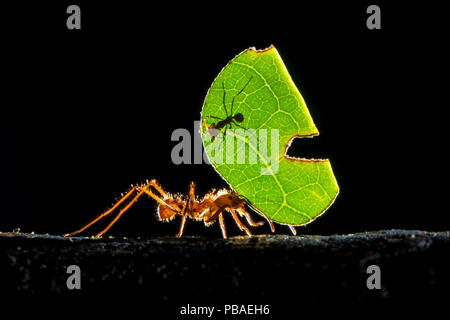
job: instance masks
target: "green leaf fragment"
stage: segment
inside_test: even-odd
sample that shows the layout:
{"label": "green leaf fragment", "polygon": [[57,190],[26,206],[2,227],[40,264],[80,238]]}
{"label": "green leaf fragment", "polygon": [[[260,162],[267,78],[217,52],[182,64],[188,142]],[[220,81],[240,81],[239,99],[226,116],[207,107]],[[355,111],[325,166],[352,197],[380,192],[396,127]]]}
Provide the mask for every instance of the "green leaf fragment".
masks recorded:
{"label": "green leaf fragment", "polygon": [[[275,47],[272,46],[265,50],[247,49],[228,63],[216,78],[208,92],[202,111],[202,138],[209,160],[219,173],[237,193],[248,198],[253,205],[273,221],[281,224],[302,225],[309,223],[327,210],[338,194],[339,188],[328,159],[314,159],[292,158],[284,155],[294,137],[318,136],[318,131],[309,113],[304,100],[291,78]],[[238,113],[242,114],[243,119],[229,120]],[[218,124],[229,116],[228,121]],[[227,111],[224,106],[224,98]]]}

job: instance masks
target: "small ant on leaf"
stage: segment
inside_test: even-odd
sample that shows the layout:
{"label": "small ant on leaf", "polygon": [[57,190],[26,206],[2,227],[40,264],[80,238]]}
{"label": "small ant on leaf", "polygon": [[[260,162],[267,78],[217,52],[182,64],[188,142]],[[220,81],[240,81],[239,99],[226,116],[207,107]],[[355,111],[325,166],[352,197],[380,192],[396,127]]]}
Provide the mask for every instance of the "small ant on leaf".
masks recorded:
{"label": "small ant on leaf", "polygon": [[[253,236],[251,232],[239,219],[238,214],[246,219],[250,226],[254,227],[264,225],[263,221],[257,222],[253,222],[248,213],[243,209],[246,204],[265,217],[269,223],[272,231],[274,231],[273,223],[261,212],[252,206],[250,202],[246,198],[226,189],[218,191],[213,190],[204,196],[203,200],[198,200],[195,195],[195,182],[191,183],[188,195],[185,198],[180,195],[173,195],[166,193],[156,181],[157,180],[153,180],[144,185],[135,186],[129,191],[108,210],[80,229],[63,236],[72,236],[80,233],[100,220],[110,214],[126,200],[134,194],[135,195],[119,212],[106,228],[95,236],[100,237],[113,226],[122,215],[144,194],[146,194],[158,202],[157,214],[160,221],[166,222],[171,220],[178,214],[182,216],[181,226],[177,238],[182,236],[186,220],[188,217],[195,220],[204,221],[206,226],[211,226],[218,218],[224,239],[227,237],[223,216],[224,211],[229,211],[240,229],[245,231],[249,236]],[[156,195],[151,188],[153,188],[160,196]]]}
{"label": "small ant on leaf", "polygon": [[233,109],[235,98],[244,91],[244,90],[250,82],[254,76],[251,76],[247,83],[244,86],[232,99],[230,111],[230,116],[228,113],[225,101],[226,99],[226,94],[224,84],[222,81],[223,97],[223,106],[226,114],[226,118],[224,119],[218,117],[212,116],[205,116],[207,117],[220,120],[216,123],[212,123],[206,132],[212,136],[211,142],[214,142],[215,138],[219,133],[220,130],[225,127],[224,136],[226,135],[227,125],[231,130],[231,123],[241,128],[246,129],[237,123],[244,121],[244,117],[242,113],[238,113],[233,116]]}

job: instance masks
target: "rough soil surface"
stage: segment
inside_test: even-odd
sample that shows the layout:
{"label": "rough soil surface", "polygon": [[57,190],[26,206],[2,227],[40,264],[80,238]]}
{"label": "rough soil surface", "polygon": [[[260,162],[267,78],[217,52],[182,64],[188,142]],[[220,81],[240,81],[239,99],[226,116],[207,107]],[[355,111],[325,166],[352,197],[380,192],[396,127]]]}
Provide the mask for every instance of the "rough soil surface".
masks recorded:
{"label": "rough soil surface", "polygon": [[[0,233],[0,281],[2,291],[16,296],[30,293],[95,296],[104,295],[140,295],[152,302],[168,302],[176,304],[233,302],[270,303],[282,302],[307,304],[311,302],[336,301],[387,301],[448,298],[450,286],[450,232],[433,232],[398,230],[343,235],[321,236],[296,236],[274,235],[220,239],[190,238],[153,238],[147,239],[64,237],[45,235],[17,233]],[[381,269],[381,290],[369,290],[366,285],[367,267],[374,264]],[[66,283],[68,276],[66,272],[69,265],[78,265],[81,270],[81,290],[68,290]]]}

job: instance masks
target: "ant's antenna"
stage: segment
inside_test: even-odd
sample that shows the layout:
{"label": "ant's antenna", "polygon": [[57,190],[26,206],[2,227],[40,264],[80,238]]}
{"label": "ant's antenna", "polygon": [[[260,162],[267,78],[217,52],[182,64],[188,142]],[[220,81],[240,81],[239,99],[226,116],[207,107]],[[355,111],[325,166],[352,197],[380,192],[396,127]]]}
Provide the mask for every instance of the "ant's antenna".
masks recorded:
{"label": "ant's antenna", "polygon": [[231,109],[231,116],[233,116],[233,109],[235,98],[242,93],[247,86],[250,82],[252,80],[253,76],[251,76],[248,81],[240,91],[232,98]]}
{"label": "ant's antenna", "polygon": [[223,106],[225,110],[226,114],[227,119],[228,118],[228,114],[226,104],[225,102],[226,98],[226,94],[224,84],[224,82],[222,82],[223,98]]}

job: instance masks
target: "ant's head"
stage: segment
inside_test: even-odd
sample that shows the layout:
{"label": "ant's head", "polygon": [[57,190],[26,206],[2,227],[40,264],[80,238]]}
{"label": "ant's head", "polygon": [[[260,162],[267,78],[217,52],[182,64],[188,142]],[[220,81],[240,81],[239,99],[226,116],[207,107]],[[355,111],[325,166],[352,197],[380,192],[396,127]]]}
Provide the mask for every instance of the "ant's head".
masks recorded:
{"label": "ant's head", "polygon": [[241,196],[235,192],[233,190],[229,195],[229,199],[231,203],[231,207],[237,209],[235,208],[240,208],[244,206],[247,202],[246,198]]}
{"label": "ant's head", "polygon": [[234,117],[233,116],[234,120],[240,123],[244,120],[244,115],[243,117],[242,113],[237,113]]}

